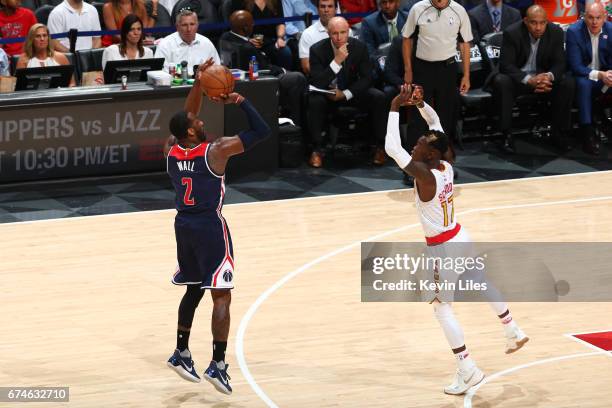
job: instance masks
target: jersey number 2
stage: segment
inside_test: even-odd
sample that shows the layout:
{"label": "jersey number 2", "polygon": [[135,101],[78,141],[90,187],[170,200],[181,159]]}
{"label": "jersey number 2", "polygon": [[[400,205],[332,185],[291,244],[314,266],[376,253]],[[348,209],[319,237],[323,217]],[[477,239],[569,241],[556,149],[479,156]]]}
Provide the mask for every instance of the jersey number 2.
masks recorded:
{"label": "jersey number 2", "polygon": [[185,206],[186,205],[192,206],[195,205],[195,200],[191,197],[192,191],[192,178],[190,177],[183,177],[181,180],[182,185],[186,186],[183,202],[184,201]]}
{"label": "jersey number 2", "polygon": [[[448,197],[446,201],[441,203],[443,209],[444,215],[444,226],[446,227],[453,222],[454,216],[454,208],[453,197],[452,195]],[[450,214],[450,223],[449,220],[449,214],[448,209],[449,205],[451,209]]]}

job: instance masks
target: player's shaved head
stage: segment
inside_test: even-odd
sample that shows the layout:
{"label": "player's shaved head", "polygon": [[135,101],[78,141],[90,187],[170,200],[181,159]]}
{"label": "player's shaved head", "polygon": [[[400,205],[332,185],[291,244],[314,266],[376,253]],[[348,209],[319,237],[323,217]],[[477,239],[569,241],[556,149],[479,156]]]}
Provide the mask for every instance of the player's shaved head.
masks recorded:
{"label": "player's shaved head", "polygon": [[542,6],[538,5],[532,5],[527,9],[526,13],[526,17],[529,18],[533,18],[539,15],[540,16],[544,16],[542,17],[547,18],[547,14],[545,9]]}
{"label": "player's shaved head", "polygon": [[538,39],[542,37],[545,33],[548,22],[547,18],[547,14],[543,7],[536,5],[528,7],[525,18],[524,17],[523,21],[532,37]]}
{"label": "player's shaved head", "polygon": [[229,18],[230,27],[232,31],[238,34],[246,36],[250,36],[252,33],[254,23],[252,14],[246,10],[239,10],[232,13]]}
{"label": "player's shaved head", "polygon": [[342,17],[337,16],[331,18],[328,23],[328,30],[331,30],[334,26],[336,29],[345,28],[348,30],[349,26],[349,25],[346,19]]}
{"label": "player's shaved head", "polygon": [[335,47],[339,48],[344,45],[348,42],[349,32],[349,25],[346,19],[342,17],[334,17],[329,20],[327,27],[329,36]]}

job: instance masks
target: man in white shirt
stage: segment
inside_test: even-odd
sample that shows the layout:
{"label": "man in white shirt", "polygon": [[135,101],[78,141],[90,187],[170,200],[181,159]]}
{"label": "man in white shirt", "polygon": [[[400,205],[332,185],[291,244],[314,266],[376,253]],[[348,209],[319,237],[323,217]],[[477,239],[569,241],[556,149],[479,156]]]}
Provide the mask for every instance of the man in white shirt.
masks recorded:
{"label": "man in white shirt", "polygon": [[310,72],[309,55],[311,46],[323,39],[329,38],[327,30],[327,25],[330,19],[335,16],[338,5],[336,0],[317,0],[317,8],[319,16],[319,19],[309,27],[305,29],[300,38],[299,43],[299,54],[302,70],[307,76]]}
{"label": "man in white shirt", "polygon": [[[52,10],[49,16],[47,24],[50,34],[65,33],[72,29],[76,29],[79,31],[101,31],[98,13],[94,6],[81,0],[65,0]],[[75,50],[83,50],[101,47],[101,40],[100,36],[93,37],[89,36],[78,36],[76,43]],[[70,43],[68,37],[64,37],[56,40],[54,43],[55,50],[62,52],[70,52]]]}
{"label": "man in white shirt", "polygon": [[193,66],[198,65],[212,57],[216,65],[220,63],[220,59],[217,51],[212,42],[204,36],[197,33],[198,27],[198,21],[197,16],[192,10],[183,10],[178,14],[176,24],[177,32],[166,37],[158,44],[155,54],[155,58],[165,58],[164,70],[168,72],[170,64],[176,64],[187,60],[189,76],[193,74]]}
{"label": "man in white shirt", "polygon": [[593,98],[604,93],[611,93],[612,83],[612,23],[606,22],[607,16],[606,11],[601,3],[597,2],[586,6],[584,19],[571,25],[567,31],[566,47],[569,66],[576,80],[577,103],[579,108],[579,119],[583,141],[583,149],[588,153],[598,155],[600,150],[599,141],[592,125],[592,110]]}

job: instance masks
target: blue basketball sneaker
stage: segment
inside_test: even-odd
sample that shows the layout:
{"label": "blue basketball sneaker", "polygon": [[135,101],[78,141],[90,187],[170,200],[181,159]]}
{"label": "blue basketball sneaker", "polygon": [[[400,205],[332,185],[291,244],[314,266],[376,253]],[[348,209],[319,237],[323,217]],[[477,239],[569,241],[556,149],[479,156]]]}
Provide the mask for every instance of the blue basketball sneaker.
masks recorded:
{"label": "blue basketball sneaker", "polygon": [[181,356],[179,351],[177,348],[169,359],[167,363],[168,367],[172,369],[182,378],[188,381],[198,383],[202,380],[198,375],[196,369],[195,369],[193,360],[189,357],[186,358]]}
{"label": "blue basketball sneaker", "polygon": [[231,395],[232,391],[230,383],[229,384],[230,377],[227,373],[228,365],[223,362],[219,363],[211,361],[210,365],[204,373],[204,378],[212,384],[218,391],[227,395]]}

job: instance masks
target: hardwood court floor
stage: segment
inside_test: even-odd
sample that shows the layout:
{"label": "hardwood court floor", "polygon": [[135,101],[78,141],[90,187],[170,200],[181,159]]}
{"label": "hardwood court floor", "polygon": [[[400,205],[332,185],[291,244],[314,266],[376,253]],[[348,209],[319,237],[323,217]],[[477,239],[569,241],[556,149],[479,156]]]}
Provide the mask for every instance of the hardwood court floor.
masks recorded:
{"label": "hardwood court floor", "polygon": [[[174,348],[177,306],[183,290],[168,283],[174,267],[173,211],[152,212],[0,225],[2,240],[0,278],[0,386],[70,386],[71,403],[47,405],[78,407],[149,407],[180,408],[210,406],[218,408],[265,407],[239,368],[235,345],[242,345],[251,380],[279,407],[470,407],[463,397],[445,396],[441,391],[454,369],[454,361],[429,305],[409,303],[360,303],[359,241],[388,232],[380,241],[422,240],[411,190],[397,191],[229,206],[224,211],[232,232],[238,273],[237,288],[233,293],[232,327],[228,358],[234,393],[230,398],[218,393],[207,383],[186,383],[164,365]],[[464,327],[466,341],[481,368],[489,375],[514,367],[536,362],[540,363],[497,377],[481,387],[472,400],[473,407],[609,407],[611,399],[612,358],[565,338],[562,334],[612,329],[612,303],[517,303],[510,305],[514,316],[532,339],[523,350],[506,357],[501,327],[486,304],[457,304],[454,309]],[[475,241],[612,241],[612,172],[456,186],[456,215]],[[190,343],[199,372],[205,369],[211,355],[210,300],[208,294],[197,312]],[[265,291],[294,270],[295,275],[271,292]],[[561,360],[556,358],[579,353],[594,353]],[[259,308],[247,311],[259,299]],[[239,327],[247,330],[237,339]]]}

